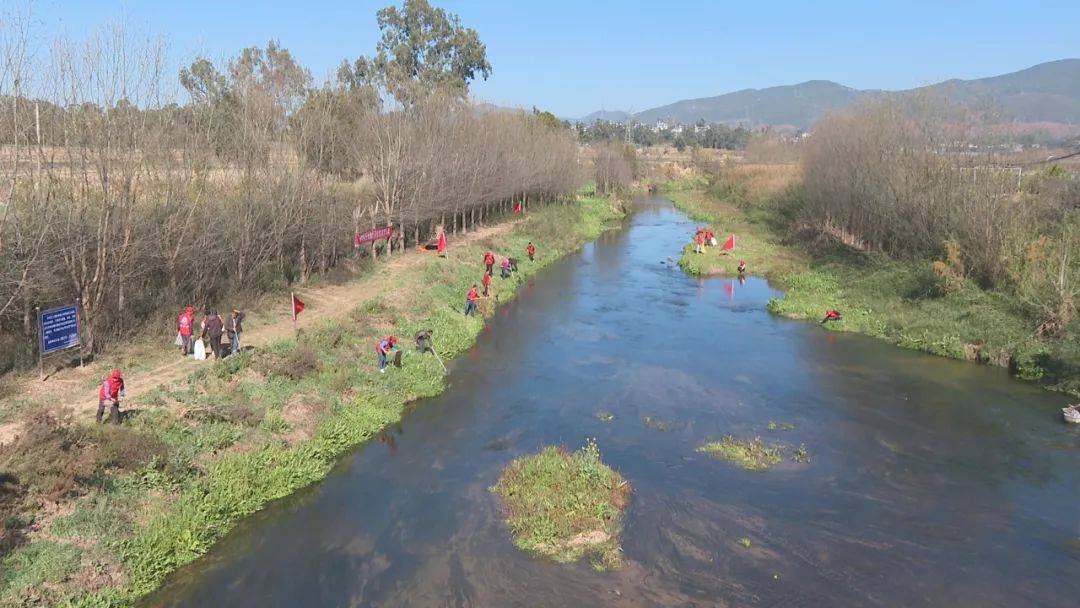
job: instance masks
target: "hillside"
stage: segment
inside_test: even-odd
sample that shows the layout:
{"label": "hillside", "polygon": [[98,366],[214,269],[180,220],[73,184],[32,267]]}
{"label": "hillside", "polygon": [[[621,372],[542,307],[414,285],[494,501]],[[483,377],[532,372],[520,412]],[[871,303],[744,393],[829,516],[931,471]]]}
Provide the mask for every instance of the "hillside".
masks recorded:
{"label": "hillside", "polygon": [[[969,80],[954,79],[920,88],[894,91],[866,90],[854,89],[831,81],[813,80],[798,84],[756,89],[746,89],[712,97],[684,100],[636,113],[635,120],[649,123],[663,118],[688,124],[703,119],[710,122],[738,123],[749,126],[786,125],[806,129],[824,114],[864,99],[884,95],[904,95],[927,90],[940,93],[953,102],[981,111],[998,122],[1038,122],[1080,125],[1080,59],[1064,59],[1037,65],[1021,71],[985,78]],[[627,117],[625,112],[606,111],[593,113],[580,120],[590,122],[600,119],[622,121]]]}

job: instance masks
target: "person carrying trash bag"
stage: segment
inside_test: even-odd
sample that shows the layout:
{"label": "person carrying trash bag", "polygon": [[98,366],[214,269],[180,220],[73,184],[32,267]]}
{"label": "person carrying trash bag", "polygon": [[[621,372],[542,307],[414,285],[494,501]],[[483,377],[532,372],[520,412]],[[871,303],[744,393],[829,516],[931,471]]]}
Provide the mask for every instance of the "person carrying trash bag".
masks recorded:
{"label": "person carrying trash bag", "polygon": [[182,356],[187,356],[193,353],[194,342],[193,337],[194,313],[194,307],[188,306],[178,317],[177,324]]}

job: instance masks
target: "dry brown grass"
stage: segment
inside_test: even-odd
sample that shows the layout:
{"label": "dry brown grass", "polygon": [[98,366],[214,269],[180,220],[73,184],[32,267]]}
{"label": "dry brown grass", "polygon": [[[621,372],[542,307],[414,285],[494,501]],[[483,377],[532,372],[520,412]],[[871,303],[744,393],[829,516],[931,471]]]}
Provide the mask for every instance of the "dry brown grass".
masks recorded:
{"label": "dry brown grass", "polygon": [[756,196],[767,197],[780,192],[800,182],[802,178],[802,170],[799,164],[773,163],[740,163],[728,166],[725,170],[725,177],[743,187],[749,192],[753,192]]}

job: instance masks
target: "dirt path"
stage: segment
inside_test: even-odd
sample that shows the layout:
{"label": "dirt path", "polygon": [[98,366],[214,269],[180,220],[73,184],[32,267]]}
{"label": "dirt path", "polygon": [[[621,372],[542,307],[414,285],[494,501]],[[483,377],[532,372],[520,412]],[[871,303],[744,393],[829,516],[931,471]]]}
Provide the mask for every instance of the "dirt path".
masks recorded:
{"label": "dirt path", "polygon": [[[41,383],[36,374],[27,374],[14,380],[10,395],[0,401],[0,408],[15,408],[17,401],[29,399],[33,403],[57,403],[70,406],[80,421],[91,421],[97,409],[97,390],[103,371],[119,365],[118,359],[135,352],[142,367],[149,365],[150,369],[125,373],[126,397],[130,400],[156,388],[183,380],[200,366],[210,363],[180,356],[171,343],[166,349],[144,344],[135,345],[126,353],[110,353],[94,365],[61,369]],[[302,290],[299,294],[306,306],[298,321],[299,327],[308,327],[326,319],[344,318],[355,306],[378,295],[395,291],[395,279],[401,272],[417,266],[434,254],[409,251],[377,266],[374,272],[341,284],[320,286]],[[268,323],[249,323],[243,335],[243,346],[260,347],[275,339],[292,335],[293,327],[290,315],[283,311]],[[455,255],[461,246],[509,231],[520,219],[479,228],[469,233],[456,236],[450,242],[448,257],[451,262],[468,263]],[[13,441],[19,433],[22,423],[19,419],[0,425],[0,445]],[[481,268],[480,261],[476,260],[477,269]]]}

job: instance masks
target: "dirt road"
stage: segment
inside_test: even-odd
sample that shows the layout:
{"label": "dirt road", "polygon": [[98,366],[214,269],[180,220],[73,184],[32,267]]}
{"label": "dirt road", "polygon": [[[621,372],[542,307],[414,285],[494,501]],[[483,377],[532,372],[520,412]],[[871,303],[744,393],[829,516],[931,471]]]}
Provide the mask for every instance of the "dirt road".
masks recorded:
{"label": "dirt road", "polygon": [[[37,374],[27,374],[14,380],[11,394],[0,401],[0,408],[14,408],[19,400],[29,400],[32,404],[57,403],[70,406],[80,421],[91,421],[97,409],[97,387],[105,370],[120,366],[116,356],[108,353],[96,365],[62,369],[49,376],[45,382],[39,380]],[[343,318],[356,306],[380,294],[387,294],[394,290],[395,276],[435,254],[409,251],[380,264],[374,272],[342,284],[321,286],[303,289],[300,296],[307,306],[298,321],[299,328],[308,327],[324,319]],[[209,363],[181,356],[170,342],[160,348],[145,343],[132,347],[139,352],[140,371],[125,372],[126,396],[130,400],[158,387],[183,380],[200,366]],[[284,306],[282,312],[269,323],[248,323],[243,336],[244,345],[258,347],[294,332],[291,318]],[[461,246],[509,231],[517,221],[506,221],[452,237],[448,251],[449,262],[468,263],[455,255]],[[21,429],[21,420],[16,420],[0,425],[0,445],[13,441]]]}

